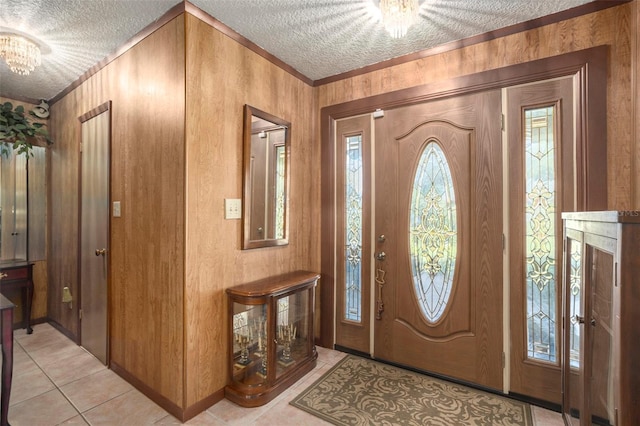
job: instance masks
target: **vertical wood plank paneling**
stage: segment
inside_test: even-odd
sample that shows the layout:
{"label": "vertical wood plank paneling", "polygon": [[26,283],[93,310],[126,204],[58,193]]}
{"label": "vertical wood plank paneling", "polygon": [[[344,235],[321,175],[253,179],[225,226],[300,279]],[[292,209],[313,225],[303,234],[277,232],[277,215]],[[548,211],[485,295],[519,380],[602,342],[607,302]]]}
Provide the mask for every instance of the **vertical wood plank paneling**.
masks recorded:
{"label": "vertical wood plank paneling", "polygon": [[632,185],[636,187],[640,184],[637,174],[632,175],[631,166],[633,155],[640,156],[640,144],[632,139],[633,118],[631,77],[631,38],[639,36],[631,31],[632,18],[637,20],[637,0],[630,3],[538,28],[432,56],[381,70],[326,84],[317,88],[319,109],[336,104],[465,75],[602,45],[610,45],[611,51],[609,73],[607,84],[608,135],[608,203],[610,208],[627,209],[631,207]]}
{"label": "vertical wood plank paneling", "polygon": [[[50,179],[48,187],[48,216],[49,220],[48,233],[48,316],[76,340],[79,335],[78,312],[77,251],[78,211],[77,183],[78,169],[78,148],[79,126],[76,102],[74,97],[69,97],[63,102],[52,106],[50,120],[50,133],[54,143],[50,148]],[[67,285],[76,301],[69,310],[68,304],[62,304],[62,289]]]}
{"label": "vertical wood plank paneling", "polygon": [[113,96],[112,177],[112,200],[122,202],[122,218],[111,218],[111,290],[112,360],[178,406],[182,406],[183,347],[184,235],[184,19],[181,15],[155,32],[104,70],[106,87],[117,89],[117,96]]}
{"label": "vertical wood plank paneling", "polygon": [[640,209],[640,0],[635,0],[632,5],[631,15],[632,35],[632,55],[631,70],[634,116],[633,136],[632,141],[634,148],[631,175],[635,179],[632,181],[633,189],[632,200],[630,209]]}
{"label": "vertical wood plank paneling", "polygon": [[51,223],[56,232],[52,232],[50,247],[50,317],[77,336],[77,303],[72,311],[60,309],[55,302],[63,285],[71,283],[73,295],[77,294],[77,236],[79,116],[110,100],[113,108],[111,175],[111,199],[122,203],[122,218],[111,218],[110,263],[110,309],[111,361],[154,391],[178,406],[182,406],[183,380],[184,206],[184,17],[180,15],[101,70],[52,106],[54,144],[52,148],[51,207]]}
{"label": "vertical wood plank paneling", "polygon": [[31,319],[42,319],[47,317],[47,311],[48,289],[47,284],[48,280],[47,273],[47,261],[45,260],[34,261],[33,272],[33,276],[34,290],[31,311]]}
{"label": "vertical wood plank paneling", "polygon": [[[191,15],[187,15],[186,30],[187,60],[186,115],[186,277],[185,286],[186,308],[186,407],[190,406],[224,387],[227,382],[227,321],[225,289],[234,285],[298,269],[319,270],[319,171],[319,145],[313,141],[314,129],[313,88],[294,77]],[[242,137],[244,104],[249,104],[291,122],[291,148],[290,237],[288,246],[241,251],[241,220],[224,220],[224,198],[242,198]]]}

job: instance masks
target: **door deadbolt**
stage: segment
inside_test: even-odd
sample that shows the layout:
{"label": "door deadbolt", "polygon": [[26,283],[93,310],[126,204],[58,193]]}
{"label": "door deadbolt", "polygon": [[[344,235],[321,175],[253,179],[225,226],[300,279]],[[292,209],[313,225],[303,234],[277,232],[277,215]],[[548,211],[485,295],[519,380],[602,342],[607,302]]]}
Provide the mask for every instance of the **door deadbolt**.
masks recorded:
{"label": "door deadbolt", "polygon": [[101,248],[103,249],[96,249],[95,251],[95,255],[98,256],[105,256],[106,252],[106,248]]}
{"label": "door deadbolt", "polygon": [[386,236],[383,234],[379,236],[377,240],[380,243],[384,243],[386,240]]}
{"label": "door deadbolt", "polygon": [[383,252],[377,253],[375,256],[375,257],[377,260],[384,261],[386,258],[386,254],[383,250]]}

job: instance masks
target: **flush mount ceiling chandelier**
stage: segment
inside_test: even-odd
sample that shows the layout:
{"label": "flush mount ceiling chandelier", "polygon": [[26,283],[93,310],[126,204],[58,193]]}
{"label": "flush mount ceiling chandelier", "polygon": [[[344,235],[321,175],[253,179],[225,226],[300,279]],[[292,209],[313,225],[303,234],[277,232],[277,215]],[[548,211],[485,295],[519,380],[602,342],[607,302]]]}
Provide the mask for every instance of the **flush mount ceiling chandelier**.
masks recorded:
{"label": "flush mount ceiling chandelier", "polygon": [[380,9],[383,23],[386,29],[393,38],[401,38],[406,35],[409,27],[416,23],[418,15],[418,0],[380,0]]}
{"label": "flush mount ceiling chandelier", "polygon": [[35,69],[35,67],[41,65],[41,52],[39,46],[28,38],[24,36],[10,33],[0,33],[0,55],[5,61],[12,72],[22,75],[27,75]]}

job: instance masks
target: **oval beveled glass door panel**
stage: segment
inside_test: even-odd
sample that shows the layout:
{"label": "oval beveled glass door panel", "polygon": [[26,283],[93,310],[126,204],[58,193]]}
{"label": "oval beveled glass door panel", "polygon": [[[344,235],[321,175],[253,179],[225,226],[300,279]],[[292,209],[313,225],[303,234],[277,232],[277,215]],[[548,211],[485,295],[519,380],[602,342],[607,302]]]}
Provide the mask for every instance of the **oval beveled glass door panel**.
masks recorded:
{"label": "oval beveled glass door panel", "polygon": [[426,144],[417,166],[412,189],[409,224],[409,248],[415,294],[422,313],[428,322],[436,323],[442,316],[450,299],[456,263],[457,247],[457,228],[455,195],[451,172],[442,148],[433,139]]}

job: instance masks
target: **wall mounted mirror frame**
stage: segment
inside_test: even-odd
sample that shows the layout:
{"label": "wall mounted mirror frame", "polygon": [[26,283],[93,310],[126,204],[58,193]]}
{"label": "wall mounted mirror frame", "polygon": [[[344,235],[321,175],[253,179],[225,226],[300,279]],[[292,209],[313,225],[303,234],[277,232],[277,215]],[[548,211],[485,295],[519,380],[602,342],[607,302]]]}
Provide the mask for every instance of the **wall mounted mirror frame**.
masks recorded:
{"label": "wall mounted mirror frame", "polygon": [[243,249],[248,249],[288,245],[289,236],[288,217],[290,178],[290,123],[282,119],[246,104],[244,110],[243,180]]}

